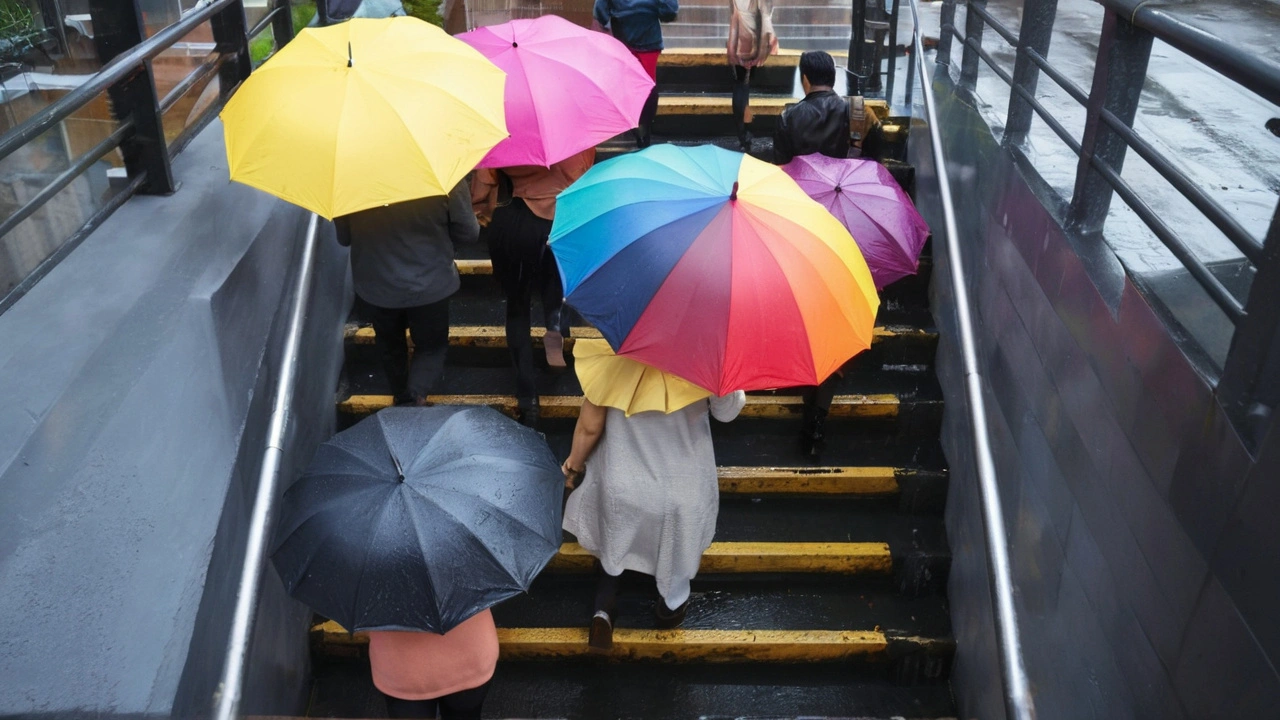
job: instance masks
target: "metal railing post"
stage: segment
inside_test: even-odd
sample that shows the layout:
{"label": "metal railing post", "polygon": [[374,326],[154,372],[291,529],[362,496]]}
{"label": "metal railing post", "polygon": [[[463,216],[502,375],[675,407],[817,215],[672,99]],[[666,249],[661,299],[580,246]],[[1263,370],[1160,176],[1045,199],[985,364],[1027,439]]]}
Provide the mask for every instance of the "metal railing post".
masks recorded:
{"label": "metal railing post", "polygon": [[866,0],[852,0],[851,9],[851,33],[846,71],[848,95],[859,96],[864,95],[866,84],[865,63],[864,59],[865,47],[865,34]]}
{"label": "metal railing post", "polygon": [[[1040,69],[1026,52],[1032,50],[1047,58],[1055,19],[1058,0],[1024,0],[1018,48],[1013,75],[1013,87],[1022,87],[1033,97],[1037,87]],[[1025,141],[1032,122],[1033,108],[1018,91],[1010,92],[1010,100],[1003,142],[1008,145],[1018,145]]]}
{"label": "metal railing post", "polygon": [[1095,163],[1102,163],[1119,175],[1121,171],[1127,148],[1125,141],[1102,121],[1102,110],[1107,110],[1127,126],[1132,126],[1145,80],[1154,35],[1135,26],[1112,10],[1107,10],[1104,17],[1091,92],[1088,101],[1084,131],[1074,190],[1066,221],[1070,228],[1085,235],[1094,235],[1101,232],[1113,195],[1113,187],[1095,167]]}
{"label": "metal railing post", "polygon": [[985,23],[980,15],[972,11],[972,6],[977,5],[985,8],[986,0],[970,0],[966,9],[965,28],[965,38],[963,50],[960,80],[961,86],[970,91],[974,90],[978,73],[980,58],[977,48],[982,46]]}
{"label": "metal railing post", "polygon": [[1280,315],[1275,310],[1280,307],[1280,203],[1278,203],[1256,270],[1245,307],[1245,316],[1238,322],[1216,391],[1219,401],[1230,417],[1247,430],[1246,434],[1255,446],[1265,434],[1269,420],[1274,420],[1276,408],[1280,403]]}
{"label": "metal railing post", "polygon": [[[161,111],[151,64],[147,62],[139,69],[109,89],[112,111],[118,122],[132,120],[133,130],[120,146],[129,178],[146,175],[138,191],[147,194],[168,194],[174,192],[177,186],[173,174],[165,138]],[[141,9],[137,0],[90,0],[89,7],[94,29],[94,41],[100,60],[104,65],[143,42],[146,36]]]}
{"label": "metal railing post", "polygon": [[898,52],[898,22],[901,0],[891,0],[893,4],[889,16],[889,46],[887,76],[885,87],[885,99],[892,108]]}
{"label": "metal railing post", "polygon": [[940,22],[938,40],[935,63],[950,66],[952,41],[955,22],[956,0],[943,0],[940,12]]}
{"label": "metal railing post", "polygon": [[249,50],[247,21],[243,2],[235,2],[214,16],[210,20],[216,45],[219,52],[230,56],[219,70],[219,80],[221,92],[225,98],[244,80],[248,77],[252,69],[252,62]]}
{"label": "metal railing post", "polygon": [[277,49],[281,48],[294,38],[293,20],[291,9],[291,0],[276,0],[275,6],[282,9],[273,19],[273,32]]}

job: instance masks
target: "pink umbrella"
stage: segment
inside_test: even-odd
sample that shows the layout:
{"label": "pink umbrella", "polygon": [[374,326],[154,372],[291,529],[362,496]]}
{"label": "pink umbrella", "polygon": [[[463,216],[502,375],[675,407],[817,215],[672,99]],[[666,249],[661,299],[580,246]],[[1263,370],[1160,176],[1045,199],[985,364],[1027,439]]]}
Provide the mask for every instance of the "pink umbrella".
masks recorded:
{"label": "pink umbrella", "polygon": [[824,206],[845,225],[861,250],[868,265],[877,291],[903,277],[917,273],[919,254],[929,235],[929,228],[908,197],[883,165],[872,160],[830,158],[819,153],[795,158],[782,168],[812,198]]}
{"label": "pink umbrella", "polygon": [[519,165],[549,166],[636,126],[645,101],[654,85],[639,62],[623,44],[608,34],[587,30],[557,16],[547,15],[534,19],[519,19],[457,35],[459,39],[472,46],[508,74],[505,93],[506,121],[510,137],[496,145],[481,162],[479,167],[503,167]]}

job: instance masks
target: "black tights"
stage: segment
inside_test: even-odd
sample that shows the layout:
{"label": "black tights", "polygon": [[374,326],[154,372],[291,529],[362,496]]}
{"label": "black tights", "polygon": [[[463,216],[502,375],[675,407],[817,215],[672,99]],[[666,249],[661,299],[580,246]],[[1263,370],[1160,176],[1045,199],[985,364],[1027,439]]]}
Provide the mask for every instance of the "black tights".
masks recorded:
{"label": "black tights", "polygon": [[490,681],[478,687],[457,692],[437,698],[425,700],[406,700],[385,695],[388,718],[436,718],[438,710],[442,720],[479,720],[481,716],[481,708],[489,687]]}

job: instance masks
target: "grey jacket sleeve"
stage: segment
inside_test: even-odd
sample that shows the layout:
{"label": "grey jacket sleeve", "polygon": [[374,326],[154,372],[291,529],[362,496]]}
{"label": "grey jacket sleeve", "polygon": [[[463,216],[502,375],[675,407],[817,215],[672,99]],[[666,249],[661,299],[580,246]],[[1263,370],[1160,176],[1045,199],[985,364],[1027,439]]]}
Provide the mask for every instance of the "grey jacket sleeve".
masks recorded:
{"label": "grey jacket sleeve", "polygon": [[475,242],[479,236],[479,225],[472,206],[469,184],[464,180],[456,185],[449,195],[449,232],[454,245]]}

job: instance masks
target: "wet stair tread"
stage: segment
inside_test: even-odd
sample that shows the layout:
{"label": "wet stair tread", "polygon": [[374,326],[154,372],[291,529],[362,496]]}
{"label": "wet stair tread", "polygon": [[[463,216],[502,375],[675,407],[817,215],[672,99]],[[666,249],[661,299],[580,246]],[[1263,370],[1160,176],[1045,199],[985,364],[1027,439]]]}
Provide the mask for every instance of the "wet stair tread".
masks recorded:
{"label": "wet stair tread", "polygon": [[[485,702],[485,716],[497,718],[561,718],[571,720],[601,720],[605,718],[703,718],[723,720],[734,717],[846,717],[853,713],[863,720],[898,718],[945,718],[954,715],[949,688],[946,684],[903,686],[895,684],[876,669],[869,673],[851,672],[850,664],[773,663],[756,668],[727,664],[634,664],[595,662],[588,659],[549,663],[537,661],[509,661],[499,664],[499,680],[491,686]],[[382,696],[373,688],[366,663],[316,661],[315,669],[317,682],[311,708],[312,713],[340,717],[381,717],[385,712]]]}
{"label": "wet stair tread", "polygon": [[[702,556],[699,573],[816,572],[843,574],[866,573],[890,573],[893,568],[889,545],[881,542],[861,542],[857,543],[823,542],[791,543],[775,542],[714,542]],[[595,564],[595,557],[577,543],[565,543],[546,569],[555,572],[593,572]]]}
{"label": "wet stair tread", "polygon": [[[905,402],[915,405],[940,406],[941,399],[917,399],[905,400],[894,394],[847,394],[834,397],[829,414],[829,418],[895,418],[899,413],[899,406]],[[748,395],[747,402],[740,414],[741,418],[769,418],[800,417],[803,409],[803,399],[798,395]],[[430,395],[427,399],[431,404],[488,406],[508,414],[515,414],[519,405],[515,396],[496,394],[487,395],[469,394],[465,395]],[[540,399],[541,415],[545,418],[576,417],[583,402],[582,395],[542,395]],[[394,405],[391,395],[353,395],[339,403],[339,411],[354,415],[366,415]]]}
{"label": "wet stair tread", "polygon": [[[505,327],[497,325],[451,325],[449,329],[449,345],[457,347],[468,347],[507,348]],[[891,340],[900,340],[937,343],[937,332],[932,330],[908,325],[876,325],[873,330],[873,344]],[[377,335],[372,327],[349,323],[345,330],[345,337],[355,345],[372,345]],[[599,339],[603,337],[596,328],[588,326],[576,326],[570,329],[570,336],[565,338],[566,348],[571,348],[575,339]],[[536,347],[541,347],[547,330],[543,327],[531,327],[531,339]]]}

